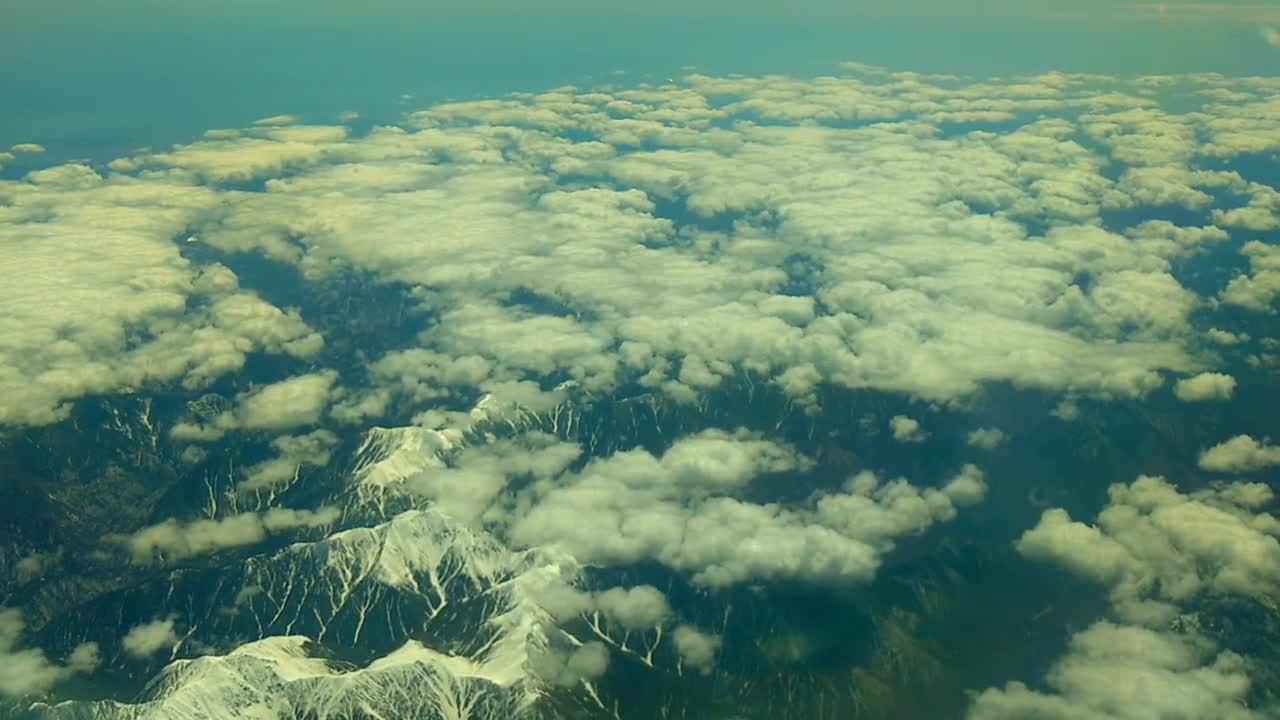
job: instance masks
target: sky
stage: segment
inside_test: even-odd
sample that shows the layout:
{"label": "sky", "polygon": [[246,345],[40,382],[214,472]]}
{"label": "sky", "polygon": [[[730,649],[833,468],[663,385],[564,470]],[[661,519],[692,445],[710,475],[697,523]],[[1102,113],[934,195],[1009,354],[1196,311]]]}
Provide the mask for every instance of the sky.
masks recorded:
{"label": "sky", "polygon": [[100,157],[150,143],[173,143],[211,127],[236,126],[279,112],[332,114],[334,106],[389,120],[403,110],[405,101],[423,102],[616,79],[672,76],[688,65],[707,72],[819,74],[848,59],[919,71],[992,74],[1059,70],[1132,74],[1213,70],[1234,75],[1269,72],[1280,60],[1280,51],[1263,41],[1260,26],[1280,21],[1274,7],[1247,3],[1014,2],[1010,0],[880,2],[706,2],[689,11],[686,3],[510,2],[451,3],[384,0],[370,3],[278,1],[177,4],[137,0],[114,1],[6,2],[0,30],[0,66],[16,69],[0,76],[0,93],[9,109],[0,116],[0,143],[38,142],[71,157]]}

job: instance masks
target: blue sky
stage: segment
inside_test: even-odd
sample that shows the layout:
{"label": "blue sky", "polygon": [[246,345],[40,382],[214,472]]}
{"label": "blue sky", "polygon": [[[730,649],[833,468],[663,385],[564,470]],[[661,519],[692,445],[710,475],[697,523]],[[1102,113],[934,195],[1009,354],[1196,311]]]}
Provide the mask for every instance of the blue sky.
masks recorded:
{"label": "blue sky", "polygon": [[241,125],[261,116],[285,112],[313,115],[358,110],[372,118],[394,118],[406,108],[445,99],[672,75],[691,65],[708,72],[823,74],[847,59],[912,70],[1003,75],[1056,69],[1127,74],[1211,70],[1233,75],[1274,73],[1280,52],[1263,41],[1260,26],[1278,20],[1275,8],[1245,3],[1014,2],[1010,0],[877,2],[704,2],[691,11],[682,2],[588,3],[581,0],[553,0],[534,5],[497,0],[472,3],[408,2],[404,0],[251,3],[239,1],[178,7],[148,0],[102,3],[74,0],[53,3],[19,0],[5,4],[9,21],[0,24],[0,95],[11,110],[0,116],[0,144],[36,141],[75,157],[104,157],[149,144],[168,145],[213,127]]}

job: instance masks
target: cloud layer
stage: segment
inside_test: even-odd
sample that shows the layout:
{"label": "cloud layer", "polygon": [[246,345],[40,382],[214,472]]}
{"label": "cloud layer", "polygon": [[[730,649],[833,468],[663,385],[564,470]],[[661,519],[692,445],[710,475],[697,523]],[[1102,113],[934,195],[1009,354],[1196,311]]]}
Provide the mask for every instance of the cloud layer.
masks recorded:
{"label": "cloud layer", "polygon": [[[1140,396],[1163,384],[1162,373],[1204,370],[1191,314],[1207,302],[1175,279],[1175,264],[1240,231],[1244,236],[1276,224],[1276,190],[1211,165],[1219,160],[1278,149],[1272,81],[1201,76],[1124,84],[1102,77],[1050,74],[1003,84],[851,66],[848,75],[821,78],[688,76],[676,85],[595,91],[571,89],[435,106],[359,137],[342,127],[297,125],[288,118],[113,162],[109,173],[78,164],[49,168],[0,185],[0,237],[8,248],[0,273],[11,299],[0,325],[0,424],[52,422],[75,398],[177,380],[194,389],[240,367],[254,351],[311,357],[324,343],[299,317],[242,290],[226,267],[194,265],[181,251],[186,240],[227,252],[258,252],[298,267],[314,283],[350,267],[423,288],[422,308],[440,318],[416,342],[447,366],[465,362],[487,384],[572,378],[598,392],[637,382],[689,401],[739,371],[761,372],[805,404],[819,383],[900,391],[943,402],[964,398],[991,382],[1079,393]],[[1267,313],[1278,294],[1270,246],[1256,240],[1244,246],[1252,269],[1223,289],[1221,300]],[[1111,228],[1105,214],[1151,206],[1203,214],[1199,227],[1156,221]],[[268,418],[270,396],[240,419],[245,426],[280,428],[307,423],[314,412]],[[1172,84],[1200,101],[1197,112],[1166,111],[1150,89]],[[341,408],[348,418],[376,411],[383,396],[370,394]]]}

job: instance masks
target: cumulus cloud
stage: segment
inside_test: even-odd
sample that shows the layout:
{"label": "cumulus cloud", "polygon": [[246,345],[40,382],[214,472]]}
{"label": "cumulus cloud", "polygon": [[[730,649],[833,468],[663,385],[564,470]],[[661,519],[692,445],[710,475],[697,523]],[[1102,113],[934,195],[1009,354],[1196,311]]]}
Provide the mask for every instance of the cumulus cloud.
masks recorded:
{"label": "cumulus cloud", "polygon": [[1193,627],[1170,630],[1182,604],[1207,592],[1265,598],[1280,590],[1280,522],[1260,509],[1275,499],[1269,487],[1256,483],[1232,483],[1184,495],[1163,478],[1142,476],[1130,484],[1111,485],[1108,503],[1092,525],[1072,520],[1064,509],[1047,509],[1037,526],[1023,534],[1016,550],[1028,558],[1055,563],[1110,589],[1113,613],[1123,622],[1101,621],[1072,637],[1067,654],[1056,662],[1045,678],[1050,692],[1033,690],[1018,681],[976,694],[968,717],[978,720],[1031,717],[1079,719],[1102,716],[1260,719],[1263,715],[1244,706],[1250,689],[1250,665],[1234,652],[1222,651]]}
{"label": "cumulus cloud", "polygon": [[66,416],[70,402],[87,395],[128,390],[153,382],[179,381],[188,388],[199,388],[243,366],[248,353],[260,351],[307,357],[324,343],[294,312],[285,312],[240,288],[235,274],[217,263],[195,268],[170,239],[188,224],[191,215],[219,201],[209,190],[186,183],[104,178],[85,166],[70,165],[34,172],[23,182],[0,181],[0,190],[10,201],[0,212],[0,240],[9,248],[0,264],[0,279],[11,300],[0,323],[0,389],[7,400],[0,404],[0,424],[46,424]]}
{"label": "cumulus cloud", "polygon": [[1212,342],[1222,345],[1236,345],[1249,340],[1249,336],[1246,334],[1227,331],[1216,328],[1211,328],[1205,333]]}
{"label": "cumulus cloud", "polygon": [[1199,457],[1199,466],[1203,469],[1216,472],[1246,473],[1262,470],[1280,464],[1280,446],[1269,445],[1265,440],[1261,442],[1248,435],[1239,435],[1214,446],[1202,452]]}
{"label": "cumulus cloud", "polygon": [[54,563],[57,559],[57,554],[40,552],[34,552],[19,559],[15,566],[15,581],[20,585],[24,585],[42,576]]}
{"label": "cumulus cloud", "polygon": [[721,640],[718,636],[704,632],[691,625],[680,625],[674,630],[673,637],[675,647],[684,664],[694,668],[705,674],[712,672],[715,666],[715,659],[721,644]]}
{"label": "cumulus cloud", "polygon": [[1056,662],[1045,679],[1052,692],[1035,691],[1016,681],[1001,689],[989,689],[977,695],[968,715],[971,720],[1012,720],[1031,717],[1059,720],[1083,720],[1102,717],[1148,718],[1221,718],[1225,720],[1260,720],[1264,716],[1243,706],[1251,686],[1245,659],[1229,651],[1217,652],[1204,641],[1140,627],[1119,625],[1103,621],[1073,636],[1066,656]]}
{"label": "cumulus cloud", "polygon": [[46,148],[44,146],[34,143],[21,143],[13,145],[10,149],[13,153],[21,153],[36,154],[46,152]]}
{"label": "cumulus cloud", "polygon": [[43,693],[55,684],[75,673],[85,673],[94,671],[100,663],[98,647],[95,643],[83,643],[75,648],[64,664],[59,664],[49,659],[40,648],[19,648],[25,625],[21,611],[16,608],[0,608],[0,667],[5,668],[0,674],[0,696],[18,696]]}
{"label": "cumulus cloud", "polygon": [[1037,527],[1024,534],[1017,544],[1019,552],[1029,557],[1056,562],[1111,587],[1119,599],[1138,599],[1151,595],[1165,601],[1180,601],[1206,590],[1257,596],[1280,589],[1280,527],[1268,513],[1255,514],[1254,509],[1271,500],[1271,493],[1264,485],[1236,483],[1184,495],[1161,477],[1141,477],[1129,485],[1114,484],[1109,490],[1110,503],[1099,515],[1096,527],[1073,520],[1061,509],[1046,510]]}
{"label": "cumulus cloud", "polygon": [[744,432],[709,431],[679,440],[660,458],[639,449],[592,461],[580,471],[535,484],[519,498],[508,528],[511,538],[522,545],[557,545],[588,565],[622,565],[651,560],[691,574],[695,582],[716,587],[756,580],[797,580],[819,584],[869,581],[898,536],[922,533],[936,523],[953,519],[957,507],[979,501],[986,490],[981,471],[969,465],[941,489],[921,489],[900,478],[885,483],[868,471],[848,480],[841,492],[824,494],[809,508],[745,502],[735,496],[761,475],[807,469],[809,462],[785,446]]}
{"label": "cumulus cloud", "polygon": [[337,375],[335,371],[323,371],[316,373],[298,376],[262,387],[240,398],[235,412],[237,425],[249,429],[278,430],[313,424],[320,418],[328,403]]}
{"label": "cumulus cloud", "polygon": [[637,586],[629,588],[612,588],[595,595],[595,604],[597,608],[627,631],[641,631],[660,626],[671,614],[671,608],[664,593],[651,586]]}
{"label": "cumulus cloud", "polygon": [[466,448],[449,459],[448,463],[432,463],[425,467],[410,466],[402,473],[393,464],[379,469],[380,477],[374,481],[378,484],[396,483],[408,492],[431,501],[433,508],[462,522],[477,523],[484,519],[501,520],[505,511],[501,509],[493,504],[514,479],[525,478],[543,482],[558,475],[579,457],[582,451],[578,444],[562,442],[554,436],[543,433],[525,433],[515,438],[498,440],[478,446]]}
{"label": "cumulus cloud", "polygon": [[146,527],[126,536],[116,536],[111,539],[126,548],[134,562],[144,564],[157,559],[163,562],[171,562],[193,556],[229,548],[252,545],[264,541],[268,534],[302,528],[313,528],[331,525],[340,517],[340,510],[332,507],[324,507],[314,510],[297,510],[282,508],[274,508],[263,513],[242,513],[221,518],[182,522],[172,519]]}
{"label": "cumulus cloud", "polygon": [[1261,26],[1260,33],[1264,41],[1269,45],[1273,47],[1280,48],[1280,30],[1272,26]]}
{"label": "cumulus cloud", "polygon": [[1000,445],[1006,438],[1005,433],[998,428],[980,428],[969,433],[966,438],[967,444],[976,447],[989,450],[994,449]]}
{"label": "cumulus cloud", "polygon": [[1178,381],[1175,387],[1175,393],[1180,400],[1191,402],[1218,399],[1229,399],[1232,395],[1236,386],[1236,380],[1232,376],[1221,373],[1208,372]]}
{"label": "cumulus cloud", "polygon": [[927,439],[928,433],[923,431],[918,421],[907,416],[897,415],[890,419],[889,424],[893,438],[899,442],[906,443],[920,443]]}
{"label": "cumulus cloud", "polygon": [[603,675],[609,665],[609,649],[603,642],[593,641],[575,647],[562,649],[556,648],[546,650],[532,658],[532,668],[535,673],[546,681],[559,686],[569,687],[585,681],[589,681]]}
{"label": "cumulus cloud", "polygon": [[245,490],[253,490],[275,487],[288,482],[304,467],[323,466],[329,462],[333,449],[339,442],[338,436],[324,429],[303,435],[295,436],[286,435],[274,439],[271,444],[276,453],[275,457],[253,465],[245,469],[245,478],[238,487]]}
{"label": "cumulus cloud", "polygon": [[124,650],[131,656],[142,659],[153,655],[167,648],[174,648],[178,642],[178,638],[173,618],[161,618],[150,622],[134,626],[123,636],[121,643]]}
{"label": "cumulus cloud", "polygon": [[[415,368],[410,354],[383,357],[375,374],[390,385],[336,400],[335,418],[346,421],[379,414],[393,391],[427,402],[476,372],[490,385],[528,382],[543,392],[569,377],[594,393],[636,382],[688,403],[744,371],[764,375],[809,408],[821,383],[877,388],[944,402],[972,394],[990,381],[1071,393],[1140,396],[1160,386],[1162,373],[1202,371],[1190,320],[1201,300],[1172,275],[1173,262],[1226,238],[1222,229],[1156,221],[1112,232],[1101,223],[1103,210],[1150,203],[1202,208],[1223,188],[1250,195],[1247,208],[1218,208],[1222,222],[1244,227],[1274,213],[1274,196],[1234,173],[1193,169],[1195,159],[1265,151],[1277,138],[1274,107],[1222,78],[1187,78],[1221,95],[1194,114],[1164,109],[1145,89],[1107,78],[1051,74],[1005,83],[900,75],[851,65],[846,75],[813,79],[691,76],[671,86],[582,92],[575,89],[435,106],[412,114],[405,124],[351,137],[343,127],[298,125],[288,116],[112,163],[107,176],[80,164],[48,168],[0,188],[12,201],[0,216],[0,236],[42,233],[40,242],[15,242],[0,279],[22,299],[11,326],[0,327],[0,385],[17,404],[0,406],[0,423],[55,421],[76,397],[178,378],[195,388],[242,366],[246,351],[312,354],[324,343],[295,316],[199,274],[171,242],[180,233],[219,251],[257,253],[298,266],[312,283],[349,268],[433,291],[419,298],[438,321],[416,339],[431,364]],[[1262,244],[1250,244],[1252,271],[1224,290],[1223,301],[1266,309],[1276,287]],[[733,216],[730,228],[711,230],[662,216],[655,200],[678,201],[695,217]],[[949,132],[946,123],[1018,119],[1023,113],[1041,118],[995,130]],[[224,183],[260,180],[267,192],[230,191]],[[423,242],[420,218],[434,218],[431,242]],[[1105,170],[1115,161],[1127,165],[1118,178]],[[38,266],[58,270],[37,276],[21,269]],[[76,243],[93,235],[92,255]]]}
{"label": "cumulus cloud", "polygon": [[[186,421],[179,422],[170,429],[170,434],[174,439],[196,442],[217,440],[228,432],[239,429],[256,430],[283,430],[315,424],[319,421],[332,400],[342,394],[341,388],[334,387],[338,374],[330,369],[293,377],[262,386],[241,394],[236,399],[236,406],[209,419],[205,423]],[[284,442],[296,450],[299,442],[317,443],[320,437],[313,434],[309,441]]]}
{"label": "cumulus cloud", "polygon": [[1224,302],[1264,312],[1273,312],[1275,300],[1280,296],[1280,247],[1266,244],[1258,241],[1251,241],[1245,244],[1241,252],[1249,259],[1251,272],[1232,279],[1221,293],[1221,297]]}

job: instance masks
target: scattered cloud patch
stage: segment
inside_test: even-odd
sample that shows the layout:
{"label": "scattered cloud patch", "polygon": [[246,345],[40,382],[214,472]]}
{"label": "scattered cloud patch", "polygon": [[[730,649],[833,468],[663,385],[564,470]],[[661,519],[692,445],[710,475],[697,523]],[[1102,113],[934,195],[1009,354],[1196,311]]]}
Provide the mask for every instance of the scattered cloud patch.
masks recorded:
{"label": "scattered cloud patch", "polygon": [[174,648],[178,642],[178,638],[175,628],[175,622],[173,618],[162,618],[146,623],[134,626],[124,635],[121,641],[122,646],[126,653],[133,657],[141,659],[149,657],[167,648]]}
{"label": "scattered cloud patch", "polygon": [[1259,441],[1249,435],[1239,435],[1214,446],[1202,452],[1199,457],[1199,465],[1202,469],[1217,472],[1244,473],[1260,471],[1280,464],[1280,446],[1273,446],[1264,441]]}
{"label": "scattered cloud patch", "polygon": [[899,442],[912,444],[924,442],[928,437],[928,433],[923,430],[918,420],[902,415],[896,415],[889,420],[889,425],[894,439]]}
{"label": "scattered cloud patch", "polygon": [[1055,563],[1111,589],[1112,611],[1120,621],[1102,620],[1073,636],[1066,654],[1051,667],[1045,679],[1049,691],[1034,690],[1017,681],[975,694],[968,717],[974,720],[992,720],[1031,717],[1082,718],[1103,715],[1121,717],[1215,717],[1260,720],[1265,714],[1245,708],[1253,668],[1241,655],[1219,648],[1192,625],[1174,629],[1183,603],[1208,593],[1265,598],[1280,590],[1280,521],[1259,509],[1275,499],[1269,487],[1261,484],[1236,483],[1185,494],[1160,477],[1140,477],[1129,485],[1117,484],[1109,489],[1109,502],[1092,525],[1072,520],[1063,509],[1051,509],[1017,543],[1017,551],[1028,558]]}
{"label": "scattered cloud patch", "polygon": [[1178,381],[1175,387],[1175,395],[1183,401],[1192,402],[1229,399],[1232,395],[1236,386],[1236,381],[1234,377],[1221,373],[1207,372]]}
{"label": "scattered cloud patch", "polygon": [[704,632],[691,625],[679,625],[673,633],[673,641],[683,663],[705,674],[712,672],[715,666],[715,660],[721,644],[721,640],[718,636]]}
{"label": "scattered cloud patch", "polygon": [[966,438],[967,444],[976,447],[989,450],[994,449],[1004,442],[1006,436],[1004,432],[998,428],[980,428],[969,433]]}
{"label": "scattered cloud patch", "polygon": [[870,580],[897,537],[925,532],[933,524],[954,519],[957,507],[979,501],[986,492],[980,469],[969,465],[941,489],[920,489],[900,478],[885,483],[868,471],[851,478],[839,492],[823,495],[808,509],[745,502],[734,497],[759,476],[801,470],[810,464],[788,447],[742,432],[709,431],[681,439],[659,458],[641,450],[624,451],[589,463],[580,471],[532,485],[516,502],[521,511],[509,519],[510,537],[520,545],[560,547],[587,565],[616,566],[650,560],[692,575],[695,582],[717,588],[753,580],[798,581],[820,584],[860,583]]}
{"label": "scattered cloud patch", "polygon": [[280,114],[255,120],[253,124],[257,126],[278,126],[295,124],[299,122],[298,116],[289,114]]}
{"label": "scattered cloud patch", "polygon": [[182,522],[172,519],[144,528],[126,536],[110,538],[127,549],[133,562],[143,564],[155,561],[172,562],[189,557],[230,548],[252,545],[264,541],[269,534],[302,528],[324,527],[332,524],[340,517],[340,511],[332,506],[314,510],[297,510],[282,508],[274,508],[263,513],[242,513],[221,518]]}
{"label": "scattered cloud patch", "polygon": [[0,696],[19,696],[44,693],[56,683],[76,673],[85,673],[94,671],[100,663],[98,647],[95,643],[84,643],[75,648],[64,665],[50,660],[40,648],[19,648],[25,625],[21,611],[15,608],[1,608],[0,613],[0,667],[5,668],[0,674]]}
{"label": "scattered cloud patch", "polygon": [[1001,689],[989,689],[975,696],[968,720],[1015,720],[1021,718],[1050,718],[1068,720],[1103,717],[1149,718],[1221,718],[1225,720],[1261,720],[1264,716],[1243,706],[1251,686],[1246,659],[1230,651],[1216,652],[1208,643],[1174,633],[1102,621],[1073,636],[1066,655],[1055,663],[1045,678],[1051,692],[1036,691],[1016,681]]}

